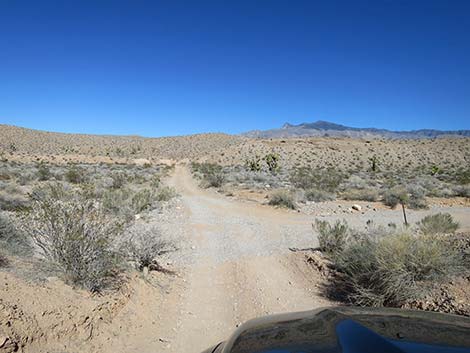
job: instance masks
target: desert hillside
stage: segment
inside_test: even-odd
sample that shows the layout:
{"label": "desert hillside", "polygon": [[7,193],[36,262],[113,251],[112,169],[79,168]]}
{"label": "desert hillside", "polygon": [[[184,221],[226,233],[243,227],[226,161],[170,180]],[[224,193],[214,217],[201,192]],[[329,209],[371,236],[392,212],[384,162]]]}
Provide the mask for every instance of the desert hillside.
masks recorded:
{"label": "desert hillside", "polygon": [[103,156],[107,160],[123,160],[131,158],[147,158],[151,160],[155,158],[179,160],[185,158],[197,158],[212,151],[222,150],[238,144],[244,138],[222,134],[204,134],[176,137],[148,138],[136,136],[121,136],[74,134],[47,132],[6,125],[0,125],[0,151],[5,154],[11,153],[26,156],[33,156],[48,159],[59,156],[66,159],[86,161],[85,156],[92,160]]}
{"label": "desert hillside", "polygon": [[280,157],[280,165],[289,168],[305,166],[327,168],[332,167],[347,171],[367,168],[369,157],[377,156],[386,169],[404,170],[411,171],[415,169],[429,168],[435,164],[443,169],[457,168],[470,164],[470,138],[407,139],[366,139],[315,137],[280,139],[254,139],[224,134],[203,134],[173,137],[149,138],[134,136],[115,136],[70,134],[47,132],[0,124],[0,153],[7,158],[37,161],[76,162],[124,162],[140,158],[156,161],[162,159],[204,161],[226,165],[244,165],[248,159],[276,152]]}

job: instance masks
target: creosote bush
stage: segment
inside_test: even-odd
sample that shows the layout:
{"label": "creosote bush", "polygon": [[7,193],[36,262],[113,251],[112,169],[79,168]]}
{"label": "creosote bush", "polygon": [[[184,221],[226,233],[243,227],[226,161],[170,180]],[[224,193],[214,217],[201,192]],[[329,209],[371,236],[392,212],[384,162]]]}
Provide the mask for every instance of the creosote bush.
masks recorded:
{"label": "creosote bush", "polygon": [[176,190],[170,187],[164,186],[165,187],[160,187],[156,190],[155,195],[155,199],[158,201],[168,201],[172,199],[172,198],[176,196]]}
{"label": "creosote bush", "polygon": [[85,182],[86,177],[83,169],[77,166],[73,166],[69,168],[65,174],[65,179],[69,182],[73,184],[79,184]]}
{"label": "creosote bush", "polygon": [[[62,271],[66,282],[83,287],[92,291],[98,291],[111,284],[115,283],[118,270],[118,257],[117,252],[113,250],[113,240],[121,234],[122,224],[114,219],[107,217],[101,208],[92,200],[86,199],[77,194],[70,195],[64,191],[62,185],[49,185],[32,196],[32,204],[30,209],[23,217],[22,228],[30,237],[42,256],[54,264]],[[68,197],[62,197],[65,193]]]}
{"label": "creosote bush", "polygon": [[8,258],[4,255],[1,252],[0,254],[0,268],[3,267],[7,267],[9,264]]}
{"label": "creosote bush", "polygon": [[46,164],[42,163],[40,163],[38,167],[37,174],[37,176],[39,181],[45,181],[49,180],[52,176],[52,172],[51,174],[49,167]]}
{"label": "creosote bush", "polygon": [[342,197],[346,200],[354,200],[369,201],[371,202],[376,201],[379,197],[378,191],[375,189],[368,188],[366,189],[353,189],[343,192]]}
{"label": "creosote bush", "polygon": [[313,188],[312,188],[305,191],[305,199],[309,201],[321,202],[326,201],[330,201],[335,199],[335,194],[325,191]]}
{"label": "creosote bush", "polygon": [[299,188],[306,190],[311,189],[315,189],[327,191],[331,193],[335,192],[340,184],[344,179],[343,175],[339,172],[333,169],[312,169],[303,167],[305,168],[299,168],[293,172],[290,179],[293,185]]}
{"label": "creosote bush", "polygon": [[341,252],[344,248],[349,235],[349,227],[346,221],[337,221],[332,225],[327,221],[320,220],[316,219],[314,226],[318,233],[318,237],[320,249],[324,252],[328,254],[332,254],[336,252]]}
{"label": "creosote bush", "polygon": [[294,197],[291,193],[286,190],[279,190],[281,191],[274,192],[270,197],[269,201],[269,205],[278,206],[284,207],[292,209],[296,209],[296,204],[294,198]]}
{"label": "creosote bush", "polygon": [[134,229],[129,231],[129,240],[125,242],[122,251],[126,256],[128,260],[132,261],[137,269],[141,271],[146,267],[150,269],[159,269],[157,258],[164,254],[175,250],[173,244],[161,238],[160,233],[156,228],[151,228],[149,229]]}
{"label": "creosote bush", "polygon": [[437,213],[439,214],[429,215],[423,218],[418,224],[420,231],[425,234],[444,234],[455,233],[459,226],[458,222],[455,222],[452,217],[449,213]]}
{"label": "creosote bush", "polygon": [[[327,252],[339,274],[332,279],[329,293],[341,297],[352,304],[364,306],[399,306],[410,300],[422,298],[429,292],[432,286],[462,273],[463,253],[457,249],[450,238],[439,235],[420,235],[412,234],[407,231],[392,229],[385,231],[378,228],[361,232],[350,231],[349,235],[340,237],[345,242],[340,242],[342,249]],[[332,226],[321,224],[328,239],[336,239],[337,237]],[[345,224],[341,234],[348,232]]]}
{"label": "creosote bush", "polygon": [[225,177],[222,171],[222,167],[219,165],[211,163],[192,163],[192,169],[193,171],[201,174],[202,176],[201,186],[205,188],[214,187],[218,188],[222,186],[225,182]]}
{"label": "creosote bush", "polygon": [[30,243],[25,235],[17,228],[12,220],[4,213],[0,211],[0,247],[10,254],[22,256],[29,255],[31,252],[31,247]]}
{"label": "creosote bush", "polygon": [[424,193],[421,189],[417,188],[412,188],[408,190],[403,186],[396,186],[385,191],[383,197],[384,204],[393,208],[399,204],[403,204],[408,207],[412,209],[424,209],[428,208]]}

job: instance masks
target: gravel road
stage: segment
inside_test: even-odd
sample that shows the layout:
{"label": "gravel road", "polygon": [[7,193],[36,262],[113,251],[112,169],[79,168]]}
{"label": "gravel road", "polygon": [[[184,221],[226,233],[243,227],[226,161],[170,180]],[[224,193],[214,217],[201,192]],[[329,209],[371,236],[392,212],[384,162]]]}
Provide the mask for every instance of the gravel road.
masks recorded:
{"label": "gravel road", "polygon": [[175,188],[181,196],[179,208],[183,215],[178,218],[179,224],[166,228],[183,230],[179,236],[180,250],[170,262],[183,274],[183,285],[173,293],[179,299],[168,303],[170,313],[177,313],[176,317],[162,317],[161,333],[165,338],[162,350],[168,352],[199,352],[227,337],[240,323],[257,316],[282,312],[305,310],[327,305],[327,301],[315,293],[300,264],[296,263],[288,250],[288,246],[311,246],[315,241],[311,228],[311,217],[297,213],[231,200],[212,190],[201,190],[185,166],[177,166],[169,184]]}
{"label": "gravel road", "polygon": [[[281,312],[306,310],[332,304],[319,295],[316,281],[302,257],[288,251],[289,247],[310,247],[318,245],[312,226],[315,216],[282,209],[277,209],[252,202],[244,202],[228,198],[210,189],[201,189],[185,165],[177,165],[169,183],[180,195],[176,208],[179,213],[174,219],[166,222],[165,233],[172,233],[180,245],[180,251],[174,254],[169,263],[181,274],[181,285],[174,287],[163,306],[166,310],[160,314],[159,335],[166,338],[161,341],[161,351],[175,353],[198,353],[228,336],[238,324],[254,317]],[[379,210],[366,210],[352,214],[328,214],[320,218],[331,220],[344,218],[356,227],[363,227],[368,219],[373,219],[376,224],[386,224],[392,222],[401,223],[401,211]],[[431,212],[451,211],[466,229],[470,226],[468,208],[434,208],[428,211],[409,212],[409,221],[414,222]]]}

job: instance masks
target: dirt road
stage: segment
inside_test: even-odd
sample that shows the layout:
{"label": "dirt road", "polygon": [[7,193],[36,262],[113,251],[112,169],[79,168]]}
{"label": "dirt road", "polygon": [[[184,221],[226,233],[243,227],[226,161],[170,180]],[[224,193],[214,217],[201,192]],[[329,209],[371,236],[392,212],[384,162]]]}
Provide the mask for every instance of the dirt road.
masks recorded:
{"label": "dirt road", "polygon": [[303,215],[253,204],[235,202],[213,191],[200,189],[186,167],[177,166],[170,183],[181,194],[186,220],[186,234],[191,245],[190,258],[185,277],[186,283],[179,306],[179,315],[174,321],[174,329],[168,341],[173,342],[165,347],[167,352],[199,352],[225,338],[242,322],[254,317],[269,314],[290,311],[306,310],[328,304],[312,291],[312,286],[300,263],[296,263],[287,251],[297,234],[308,234],[310,243],[314,241],[311,232],[311,220]]}

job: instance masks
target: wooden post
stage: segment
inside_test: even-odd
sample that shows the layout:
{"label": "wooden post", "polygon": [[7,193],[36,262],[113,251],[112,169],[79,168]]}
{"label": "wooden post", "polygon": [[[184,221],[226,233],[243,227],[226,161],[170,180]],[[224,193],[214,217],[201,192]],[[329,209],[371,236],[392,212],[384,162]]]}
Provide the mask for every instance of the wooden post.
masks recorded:
{"label": "wooden post", "polygon": [[402,204],[402,209],[403,213],[405,226],[408,226],[407,218],[406,216],[405,205],[402,201],[401,206]]}

